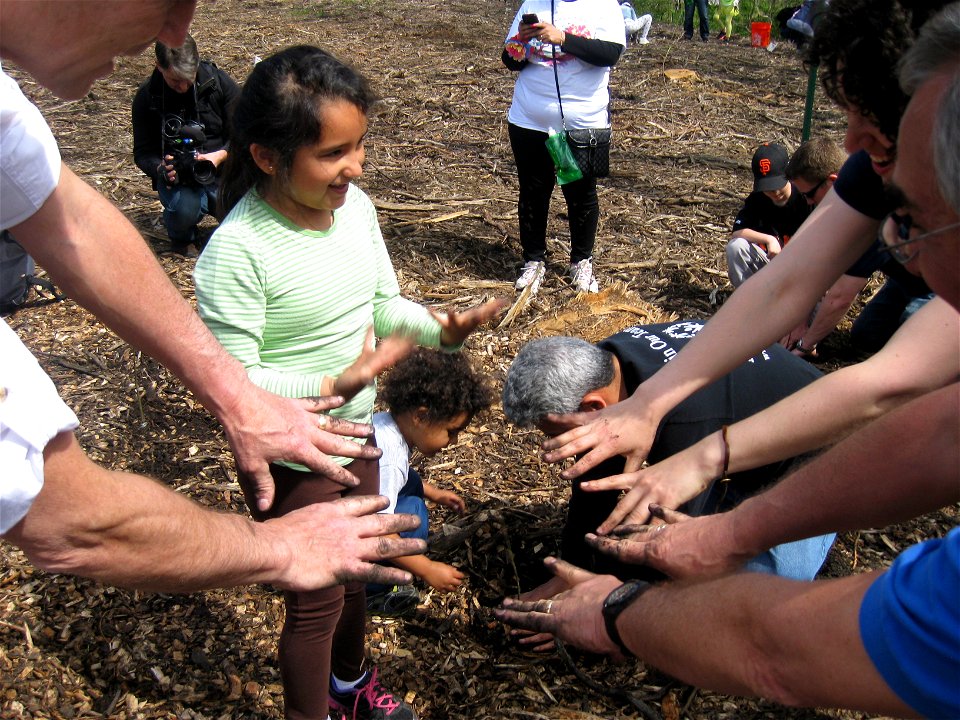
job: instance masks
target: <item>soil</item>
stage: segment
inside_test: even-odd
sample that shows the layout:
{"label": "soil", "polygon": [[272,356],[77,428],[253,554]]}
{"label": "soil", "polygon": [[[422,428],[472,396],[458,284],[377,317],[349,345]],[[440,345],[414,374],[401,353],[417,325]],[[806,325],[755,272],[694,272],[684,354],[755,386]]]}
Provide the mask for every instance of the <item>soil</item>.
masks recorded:
{"label": "soil", "polygon": [[[368,74],[383,101],[371,120],[365,173],[358,184],[374,199],[404,295],[440,309],[465,308],[497,295],[510,296],[520,263],[516,224],[516,177],[505,125],[514,79],[500,62],[501,42],[517,7],[499,0],[370,1],[222,0],[201,4],[192,29],[202,53],[241,82],[257,57],[298,42],[322,45]],[[722,250],[734,215],[750,185],[749,159],[760,141],[779,141],[793,151],[801,140],[808,75],[793,44],[754,49],[744,36],[727,43],[683,42],[680,27],[655,23],[649,45],[630,47],[611,75],[614,138],[611,176],[600,184],[601,217],[595,257],[597,273],[607,292],[588,301],[576,298],[566,280],[568,238],[563,204],[557,192],[550,227],[548,275],[540,294],[515,308],[510,321],[471,336],[464,350],[499,383],[515,352],[530,337],[561,331],[597,340],[624,326],[672,317],[709,317],[730,293]],[[470,579],[462,589],[445,597],[422,588],[423,601],[413,619],[370,619],[367,649],[389,685],[402,690],[424,720],[443,718],[585,720],[596,718],[864,718],[858,713],[788,709],[773,703],[695,690],[637,662],[619,665],[580,653],[537,655],[514,646],[489,609],[503,597],[542,581],[541,558],[556,551],[569,489],[538,455],[539,435],[510,427],[496,407],[469,426],[459,444],[417,464],[427,480],[462,493],[469,507],[462,518],[438,508],[433,517],[434,555],[463,569]],[[276,664],[276,642],[283,615],[281,595],[270,587],[249,587],[179,596],[125,591],[38,570],[5,543],[0,581],[0,718],[282,718],[282,691]],[[82,422],[77,436],[92,458],[111,468],[147,474],[205,505],[246,514],[229,448],[217,423],[166,369],[126,344],[71,300],[53,303],[39,296],[5,319],[27,342]],[[174,283],[192,303],[192,260],[170,252],[155,194],[132,162],[129,106],[137,86],[153,67],[151,51],[118,61],[116,71],[79,102],[61,102],[6,63],[49,119],[67,163],[116,204],[140,230]],[[833,577],[883,566],[907,545],[956,524],[956,507],[907,524],[840,536],[822,574]],[[812,107],[813,135],[843,140],[844,116],[818,92]],[[825,372],[853,361],[844,325],[821,345]],[[136,285],[135,275],[114,280]]]}

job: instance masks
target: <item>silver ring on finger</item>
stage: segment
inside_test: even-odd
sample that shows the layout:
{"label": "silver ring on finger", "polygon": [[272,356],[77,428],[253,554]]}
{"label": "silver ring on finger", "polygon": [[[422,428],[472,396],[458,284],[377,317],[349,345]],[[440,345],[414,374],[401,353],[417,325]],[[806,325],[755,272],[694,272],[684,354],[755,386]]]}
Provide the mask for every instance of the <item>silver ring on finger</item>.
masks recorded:
{"label": "silver ring on finger", "polygon": [[655,527],[655,532],[659,532],[666,528],[667,526],[664,524],[662,524]]}
{"label": "silver ring on finger", "polygon": [[546,614],[551,614],[552,610],[553,600],[551,599],[547,601]]}

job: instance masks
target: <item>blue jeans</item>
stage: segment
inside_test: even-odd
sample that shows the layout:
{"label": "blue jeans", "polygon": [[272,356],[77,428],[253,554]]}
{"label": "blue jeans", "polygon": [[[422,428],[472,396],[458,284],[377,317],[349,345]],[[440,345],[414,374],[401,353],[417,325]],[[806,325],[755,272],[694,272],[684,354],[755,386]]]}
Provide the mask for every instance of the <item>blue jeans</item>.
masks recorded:
{"label": "blue jeans", "polygon": [[765,573],[796,580],[812,580],[820,569],[837,535],[832,533],[779,545],[759,555],[746,563],[744,567],[745,571]]}
{"label": "blue jeans", "polygon": [[684,0],[685,7],[684,26],[684,36],[691,39],[693,35],[693,19],[695,7],[699,17],[699,31],[701,38],[706,39],[709,35],[708,15],[707,0]]}
{"label": "blue jeans", "polygon": [[196,226],[204,215],[213,215],[216,210],[218,185],[214,184],[195,187],[176,185],[169,187],[162,183],[158,183],[158,193],[164,209],[163,219],[170,241],[174,244],[188,244],[194,241]]}
{"label": "blue jeans", "polygon": [[[415,515],[419,517],[420,523],[419,527],[413,530],[400,532],[400,536],[404,538],[411,538],[428,540],[429,520],[428,513],[423,496],[423,487],[420,475],[411,467],[408,471],[408,480],[398,495],[396,506],[394,512],[398,514],[402,513]],[[369,582],[366,589],[368,594],[373,594],[389,590],[391,586]]]}

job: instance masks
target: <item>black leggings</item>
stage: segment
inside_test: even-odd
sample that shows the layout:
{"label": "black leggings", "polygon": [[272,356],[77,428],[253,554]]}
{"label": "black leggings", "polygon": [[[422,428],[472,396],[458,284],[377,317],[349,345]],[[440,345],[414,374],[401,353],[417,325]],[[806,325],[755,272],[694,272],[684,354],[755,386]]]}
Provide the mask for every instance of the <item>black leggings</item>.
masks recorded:
{"label": "black leggings", "polygon": [[[284,688],[285,717],[294,720],[325,720],[328,716],[328,692],[331,671],[344,682],[360,678],[364,658],[366,611],[365,583],[347,584],[310,592],[284,592],[286,617],[279,641],[279,665]],[[310,504],[331,501],[346,495],[375,495],[379,493],[378,461],[356,459],[347,466],[360,480],[360,485],[349,490],[323,475],[295,470],[276,465],[270,466],[276,486],[276,497],[273,507],[264,514],[254,508],[251,479],[241,474],[239,479],[252,514],[257,521],[280,516]]]}
{"label": "black leggings", "polygon": [[[526,129],[509,123],[508,130],[517,168],[519,184],[518,217],[520,238],[524,261],[546,261],[546,233],[551,196],[556,182],[555,168],[546,146],[547,133]],[[571,242],[570,263],[575,263],[592,256],[599,219],[599,208],[595,178],[586,178],[560,186],[567,205]]]}

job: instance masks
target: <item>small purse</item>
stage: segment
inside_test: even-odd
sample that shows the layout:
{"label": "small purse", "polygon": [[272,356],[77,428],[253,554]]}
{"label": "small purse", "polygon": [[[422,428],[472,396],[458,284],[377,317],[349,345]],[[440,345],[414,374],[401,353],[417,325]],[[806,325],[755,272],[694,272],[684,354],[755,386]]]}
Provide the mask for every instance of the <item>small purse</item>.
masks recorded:
{"label": "small purse", "polygon": [[[603,178],[609,176],[609,156],[612,133],[612,127],[601,128],[567,129],[562,104],[555,49],[553,66],[562,126],[562,130],[575,161],[585,178]],[[554,7],[551,1],[551,23],[554,22]]]}
{"label": "small purse", "polygon": [[609,176],[609,155],[612,132],[611,127],[605,128],[591,128],[570,130],[566,130],[566,138],[574,159],[585,177],[603,178]]}

